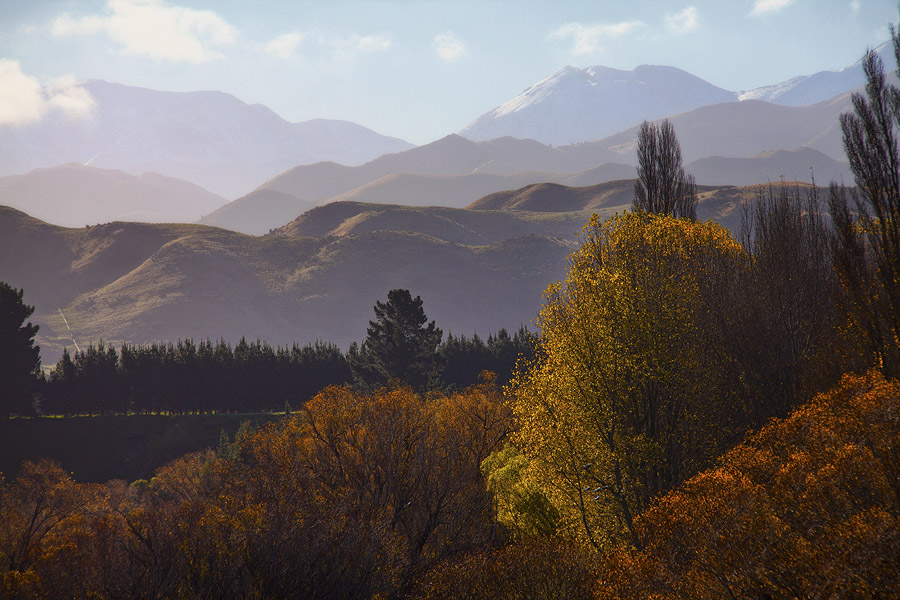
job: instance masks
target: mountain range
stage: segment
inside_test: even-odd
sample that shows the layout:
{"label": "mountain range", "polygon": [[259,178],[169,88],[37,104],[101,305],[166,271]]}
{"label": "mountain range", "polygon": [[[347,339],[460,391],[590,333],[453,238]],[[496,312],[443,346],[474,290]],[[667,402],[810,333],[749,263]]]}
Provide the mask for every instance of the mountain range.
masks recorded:
{"label": "mountain range", "polygon": [[[629,208],[635,180],[619,180],[594,186],[574,187],[543,183],[487,196],[466,208],[418,207],[340,201],[314,208],[265,236],[252,236],[204,225],[115,222],[75,229],[50,225],[13,208],[0,207],[0,279],[25,290],[25,301],[35,306],[34,321],[41,326],[38,337],[45,363],[55,362],[64,347],[100,341],[145,343],[189,337],[236,341],[242,336],[278,344],[327,340],[344,346],[364,338],[373,305],[394,288],[406,288],[423,297],[427,314],[446,332],[485,335],[502,327],[513,329],[536,319],[546,285],[564,276],[568,254],[578,245],[576,236],[592,213],[607,215]],[[741,224],[742,202],[766,191],[765,186],[700,186],[697,217],[716,220],[737,233]]]}
{"label": "mountain range", "polygon": [[[728,102],[756,100],[787,106],[806,106],[821,103],[860,87],[866,83],[861,59],[846,68],[795,77],[781,83],[739,92],[725,90],[677,68],[657,65],[641,65],[630,71],[594,66],[581,69],[567,66],[525,90],[519,95],[482,115],[460,131],[460,135],[478,141],[507,136],[532,139],[554,145],[589,142],[605,138],[639,124],[643,121],[675,116],[702,107]],[[890,72],[896,65],[891,44],[885,43],[875,49]],[[768,147],[763,150],[792,149],[796,147]]]}
{"label": "mountain range", "polygon": [[261,182],[297,164],[329,160],[350,164],[360,164],[387,153],[405,150],[413,146],[402,140],[381,135],[352,122],[320,119],[291,124],[263,105],[249,105],[228,94],[216,91],[178,92],[159,91],[90,79],[78,85],[95,101],[91,115],[84,118],[71,118],[62,113],[54,113],[33,124],[0,126],[0,175],[21,174],[36,168],[75,162],[137,174],[152,171],[190,181],[226,198],[233,199],[255,188]]}

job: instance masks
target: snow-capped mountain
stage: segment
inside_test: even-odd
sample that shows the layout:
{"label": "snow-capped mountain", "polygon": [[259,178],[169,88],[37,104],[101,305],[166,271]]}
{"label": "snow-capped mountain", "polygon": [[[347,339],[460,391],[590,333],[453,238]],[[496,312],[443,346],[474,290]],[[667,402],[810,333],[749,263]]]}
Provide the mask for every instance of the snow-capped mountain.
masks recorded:
{"label": "snow-capped mountain", "polygon": [[581,69],[568,66],[527,89],[518,96],[482,116],[462,130],[460,134],[472,140],[481,141],[504,136],[534,139],[547,144],[561,145],[600,139],[628,128],[645,120],[659,119],[706,105],[736,100],[736,94],[715,86],[680,69],[666,66],[642,65],[631,71],[627,71],[598,66]]}
{"label": "snow-capped mountain", "polygon": [[[824,102],[863,86],[865,79],[861,59],[846,68],[795,77],[777,84],[739,92],[725,90],[677,68],[662,66],[640,66],[629,72],[600,66],[581,69],[568,66],[530,87],[513,99],[486,113],[460,131],[461,135],[478,142],[504,136],[531,138],[546,144],[562,145],[595,141],[629,129],[643,121],[667,118],[709,105],[740,100],[759,100],[787,106],[808,106]],[[875,49],[884,62],[886,70],[895,81],[894,69],[896,65],[891,44],[885,43]]]}
{"label": "snow-capped mountain", "polygon": [[[826,100],[838,95],[865,86],[865,77],[861,59],[849,66],[838,70],[822,71],[815,74],[795,77],[776,84],[739,92],[738,95],[741,100],[756,99],[789,106],[806,106]],[[880,56],[887,72],[892,72],[896,66],[891,43],[887,42],[875,48],[875,52]]]}
{"label": "snow-capped mountain", "polygon": [[49,114],[39,122],[30,125],[0,127],[0,175],[25,173],[35,168],[75,162],[103,168],[115,168],[136,174],[153,171],[191,181],[225,197],[235,197],[252,189],[267,179],[295,165],[328,160],[350,165],[361,164],[387,153],[400,151],[413,147],[404,140],[383,136],[351,122],[318,120],[290,124],[264,105],[249,105],[226,93],[211,91],[183,93],[158,91],[95,80],[78,83],[95,102],[91,115],[84,118],[71,118],[61,112]]}

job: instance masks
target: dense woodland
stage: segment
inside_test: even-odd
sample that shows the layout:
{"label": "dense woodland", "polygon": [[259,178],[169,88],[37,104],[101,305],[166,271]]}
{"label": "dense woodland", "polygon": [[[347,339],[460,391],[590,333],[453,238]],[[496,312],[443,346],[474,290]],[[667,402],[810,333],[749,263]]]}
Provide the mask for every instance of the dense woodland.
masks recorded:
{"label": "dense woodland", "polygon": [[[864,61],[869,86],[840,121],[858,192],[831,185],[828,210],[795,188],[777,185],[747,202],[740,240],[715,223],[694,221],[695,193],[669,123],[643,126],[639,142],[640,167],[633,212],[587,223],[565,279],[548,287],[534,342],[527,333],[494,335],[486,341],[448,338],[425,316],[421,300],[400,289],[378,304],[365,341],[345,354],[326,344],[287,350],[256,344],[195,343],[114,349],[101,345],[62,359],[38,396],[47,412],[196,411],[294,408],[289,416],[163,466],[150,481],[79,484],[52,462],[26,463],[17,479],[0,482],[0,596],[15,598],[781,598],[897,597],[900,581],[900,157],[894,131],[900,123],[900,92],[887,83],[880,61],[871,53]],[[489,373],[468,388],[475,370],[513,375],[505,386]],[[533,348],[511,371],[510,353]],[[895,52],[900,59],[900,35],[893,33]],[[223,388],[208,387],[219,376]]]}

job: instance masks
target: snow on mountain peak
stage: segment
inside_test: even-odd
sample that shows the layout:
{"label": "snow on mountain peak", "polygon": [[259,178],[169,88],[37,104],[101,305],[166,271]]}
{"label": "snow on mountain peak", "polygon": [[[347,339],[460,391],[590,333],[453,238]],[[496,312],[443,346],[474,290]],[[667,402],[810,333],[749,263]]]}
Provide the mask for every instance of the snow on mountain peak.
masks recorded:
{"label": "snow on mountain peak", "polygon": [[548,144],[566,144],[602,138],[648,119],[660,118],[712,103],[736,100],[735,95],[677,68],[652,65],[642,65],[630,71],[595,65],[582,70],[568,65],[523,91],[520,95],[488,112],[460,132],[466,137],[479,141],[505,136],[534,139]]}

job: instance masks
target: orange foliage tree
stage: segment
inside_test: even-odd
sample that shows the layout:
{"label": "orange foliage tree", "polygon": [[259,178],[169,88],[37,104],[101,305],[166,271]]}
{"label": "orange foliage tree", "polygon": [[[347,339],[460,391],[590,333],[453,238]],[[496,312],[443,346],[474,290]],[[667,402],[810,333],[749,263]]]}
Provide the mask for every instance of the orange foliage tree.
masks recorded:
{"label": "orange foliage tree", "polygon": [[782,421],[775,421],[726,455],[718,468],[704,472],[661,499],[636,522],[643,550],[611,554],[601,589],[601,598],[776,598],[895,597],[900,585],[900,385],[872,372],[864,376],[846,376],[835,390],[819,396]]}

